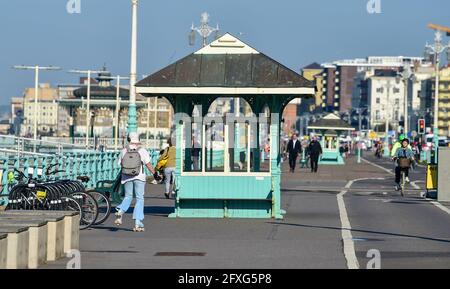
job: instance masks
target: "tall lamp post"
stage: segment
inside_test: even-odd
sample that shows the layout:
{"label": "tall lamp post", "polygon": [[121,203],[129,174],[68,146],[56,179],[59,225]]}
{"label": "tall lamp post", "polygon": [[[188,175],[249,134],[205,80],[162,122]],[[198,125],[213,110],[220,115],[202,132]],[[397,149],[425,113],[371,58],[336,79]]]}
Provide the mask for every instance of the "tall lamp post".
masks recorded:
{"label": "tall lamp post", "polygon": [[91,75],[94,73],[105,73],[105,71],[85,70],[70,70],[69,73],[80,74],[87,75],[87,92],[86,121],[86,134],[85,143],[86,149],[89,149],[89,142],[90,128],[89,130],[91,117],[90,108],[91,88]]}
{"label": "tall lamp post", "polygon": [[34,70],[35,72],[35,85],[34,98],[35,96],[34,103],[34,138],[35,142],[37,140],[38,130],[39,107],[38,99],[39,97],[39,72],[42,70],[51,71],[60,70],[62,69],[58,67],[48,66],[47,67],[41,66],[15,66],[12,68],[19,70]]}
{"label": "tall lamp post", "polygon": [[434,163],[437,164],[438,160],[439,134],[438,136],[439,130],[438,120],[439,106],[439,70],[440,56],[445,50],[450,48],[450,42],[447,46],[442,43],[442,34],[440,31],[436,31],[435,34],[434,44],[426,44],[426,48],[425,52],[431,55],[432,54],[434,55],[435,65],[435,84],[434,117],[434,127],[433,131],[434,139]]}
{"label": "tall lamp post", "polygon": [[121,80],[125,80],[130,78],[129,77],[125,77],[118,75],[117,74],[116,79],[116,104],[114,122],[114,136],[115,140],[114,141],[115,145],[115,149],[118,150],[118,143],[120,127],[119,120],[120,111],[121,105],[120,106],[121,101],[120,94],[120,86]]}
{"label": "tall lamp post", "polygon": [[128,109],[128,132],[137,132],[138,128],[137,127],[137,122],[136,99],[136,87],[135,87],[137,76],[137,12],[138,0],[131,0],[132,8],[132,15],[131,50],[131,55],[130,78],[130,97]]}
{"label": "tall lamp post", "polygon": [[[389,121],[390,115],[389,111],[391,111],[391,110],[390,106],[385,112],[386,113],[385,132],[384,151],[384,157],[389,157],[390,153],[389,148]],[[390,105],[390,91],[393,86],[390,80],[388,80],[386,84],[387,94],[387,100],[386,102],[389,107]]]}
{"label": "tall lamp post", "polygon": [[403,72],[399,72],[396,78],[397,82],[403,81],[404,85],[404,124],[403,128],[404,132],[403,133],[407,136],[409,130],[408,117],[409,111],[408,94],[409,80],[413,77],[413,73],[409,64],[405,64],[403,68]]}

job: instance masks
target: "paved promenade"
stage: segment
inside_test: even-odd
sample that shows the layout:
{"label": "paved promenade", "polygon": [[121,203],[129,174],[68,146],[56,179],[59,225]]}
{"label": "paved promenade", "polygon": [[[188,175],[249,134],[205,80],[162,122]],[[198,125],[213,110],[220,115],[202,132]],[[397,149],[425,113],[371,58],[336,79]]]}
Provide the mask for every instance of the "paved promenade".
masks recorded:
{"label": "paved promenade", "polygon": [[[423,191],[423,167],[410,175],[414,183],[409,186],[406,197],[402,198],[393,188],[392,164],[367,156],[361,164],[357,164],[354,158],[349,159],[346,166],[320,166],[318,174],[313,174],[307,169],[299,169],[292,175],[284,163],[282,184],[283,192],[283,208],[288,212],[284,220],[170,219],[166,216],[172,212],[173,200],[165,200],[161,185],[148,185],[146,199],[146,233],[132,233],[131,211],[124,218],[124,225],[120,227],[113,226],[113,217],[104,225],[81,232],[81,264],[82,268],[259,268],[346,268],[354,266],[365,268],[369,260],[366,256],[369,249],[377,249],[381,253],[381,268],[450,268],[450,214],[420,196]],[[66,259],[44,268],[65,268]],[[344,247],[353,249],[344,255]],[[344,207],[338,203],[340,197],[343,201]]]}

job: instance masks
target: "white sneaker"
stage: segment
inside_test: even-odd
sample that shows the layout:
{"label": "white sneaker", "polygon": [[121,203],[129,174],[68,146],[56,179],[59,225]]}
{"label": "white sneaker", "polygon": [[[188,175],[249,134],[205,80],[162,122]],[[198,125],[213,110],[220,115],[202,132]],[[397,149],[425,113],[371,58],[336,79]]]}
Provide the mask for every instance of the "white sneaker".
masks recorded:
{"label": "white sneaker", "polygon": [[410,181],[409,177],[406,177],[405,180],[407,183],[410,183]]}
{"label": "white sneaker", "polygon": [[144,224],[141,222],[136,222],[135,226],[133,230],[135,232],[143,232],[145,231]]}
{"label": "white sneaker", "polygon": [[155,180],[154,179],[151,183],[155,185],[157,185],[159,183]]}
{"label": "white sneaker", "polygon": [[119,210],[120,211],[118,211],[115,213],[116,219],[114,223],[118,226],[122,225],[122,220],[123,212]]}
{"label": "white sneaker", "polygon": [[145,232],[145,228],[143,227],[142,227],[135,225],[135,227],[133,229],[134,232]]}

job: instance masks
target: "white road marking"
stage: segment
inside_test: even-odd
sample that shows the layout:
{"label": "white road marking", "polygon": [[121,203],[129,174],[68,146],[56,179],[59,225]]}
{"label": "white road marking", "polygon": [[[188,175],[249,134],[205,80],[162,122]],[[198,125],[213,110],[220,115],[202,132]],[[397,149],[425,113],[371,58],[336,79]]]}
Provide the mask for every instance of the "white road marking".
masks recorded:
{"label": "white road marking", "polygon": [[344,255],[347,261],[347,265],[348,269],[359,269],[359,264],[356,256],[354,243],[353,238],[351,232],[351,226],[348,217],[344,202],[343,197],[347,191],[343,191],[337,195],[337,200],[338,204],[341,223],[341,232],[343,243]]}
{"label": "white road marking", "polygon": [[411,186],[413,186],[414,189],[420,190],[420,188],[416,183],[420,181],[413,181],[415,182],[410,182]]}
{"label": "white road marking", "polygon": [[395,173],[390,170],[383,167],[367,160],[363,158],[362,159],[363,161],[372,165],[383,170],[392,175],[395,175]]}
{"label": "white road marking", "polygon": [[343,242],[344,251],[344,255],[347,261],[347,265],[348,269],[359,269],[359,263],[357,259],[356,254],[354,242],[351,232],[351,225],[348,216],[345,204],[343,197],[347,193],[348,189],[350,189],[354,182],[365,180],[384,180],[384,178],[363,178],[361,179],[357,179],[349,181],[346,185],[344,190],[340,192],[337,196],[337,200],[339,211],[340,218],[341,222],[341,231]]}
{"label": "white road marking", "polygon": [[[438,202],[431,199],[426,198],[424,199],[431,201],[429,202],[438,208],[447,213],[450,214],[450,209],[449,209]],[[367,160],[363,158],[361,159],[364,161],[387,172],[392,175],[396,175],[393,172],[385,168]],[[416,189],[420,189],[420,187],[415,184],[418,182],[424,182],[422,181],[416,181],[411,183],[411,185]]]}
{"label": "white road marking", "polygon": [[431,203],[440,209],[448,214],[450,214],[450,209],[444,206],[438,202],[436,201],[431,201]]}

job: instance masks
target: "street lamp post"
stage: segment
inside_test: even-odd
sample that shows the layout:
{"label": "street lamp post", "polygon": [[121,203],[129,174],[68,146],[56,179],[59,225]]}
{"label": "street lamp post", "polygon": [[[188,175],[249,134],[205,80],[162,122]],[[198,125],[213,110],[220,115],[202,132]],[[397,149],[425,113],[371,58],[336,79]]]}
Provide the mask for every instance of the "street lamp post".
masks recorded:
{"label": "street lamp post", "polygon": [[115,132],[114,130],[115,145],[115,149],[118,150],[118,143],[120,127],[119,121],[119,117],[121,105],[120,106],[121,101],[120,94],[120,84],[121,80],[129,79],[129,77],[125,77],[118,75],[117,74],[116,93],[116,104],[115,113],[114,126]]}
{"label": "street lamp post", "polygon": [[[389,112],[391,109],[389,108],[385,111],[386,115],[385,133],[384,152],[384,157],[389,157],[390,153],[389,148],[389,116],[390,118]],[[390,80],[388,80],[386,84],[387,94],[387,100],[386,102],[389,107],[390,94],[390,91],[392,87],[392,84]]]}
{"label": "street lamp post", "polygon": [[94,73],[104,73],[105,71],[84,70],[70,70],[69,73],[82,74],[87,74],[87,89],[86,118],[86,134],[85,143],[86,149],[89,149],[89,138],[90,132],[89,134],[90,128],[89,130],[90,124],[90,117],[91,119],[90,112],[90,108],[91,88],[91,75]]}
{"label": "street lamp post", "polygon": [[439,70],[440,56],[445,50],[450,48],[450,42],[447,46],[442,43],[442,34],[440,31],[436,31],[435,34],[434,44],[426,44],[426,53],[434,54],[435,62],[435,89],[434,112],[434,127],[433,131],[434,139],[434,162],[436,165],[438,161],[438,157],[439,137],[438,135],[439,131],[438,119],[439,107]]}
{"label": "street lamp post", "polygon": [[403,81],[404,85],[404,120],[403,133],[407,136],[409,130],[408,117],[409,112],[408,93],[408,85],[413,73],[409,64],[405,64],[403,68],[403,72],[398,73],[397,80],[398,82]]}
{"label": "street lamp post", "polygon": [[49,71],[51,70],[56,71],[54,70],[59,70],[62,68],[50,66],[45,67],[43,66],[39,66],[35,65],[37,66],[16,66],[12,67],[15,69],[22,70],[34,70],[35,72],[35,77],[34,106],[34,138],[35,142],[37,140],[38,130],[39,107],[39,100],[38,102],[39,94],[39,74],[40,70],[45,70]]}
{"label": "street lamp post", "polygon": [[130,78],[130,97],[128,111],[128,132],[137,132],[137,122],[136,99],[136,87],[135,87],[137,76],[137,12],[138,0],[131,0],[132,8],[132,21],[131,44],[131,55]]}

